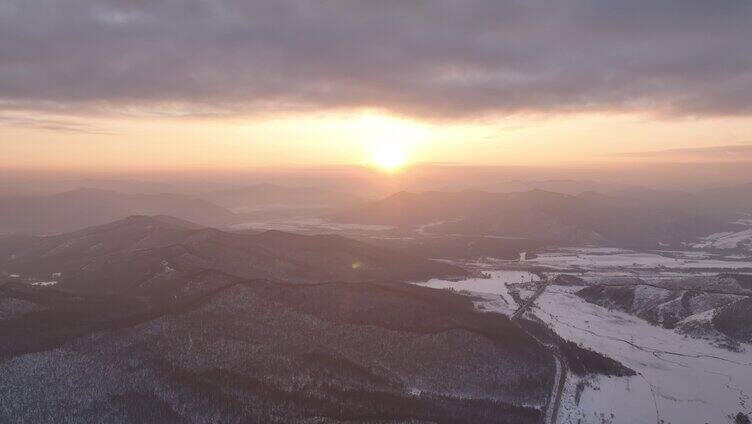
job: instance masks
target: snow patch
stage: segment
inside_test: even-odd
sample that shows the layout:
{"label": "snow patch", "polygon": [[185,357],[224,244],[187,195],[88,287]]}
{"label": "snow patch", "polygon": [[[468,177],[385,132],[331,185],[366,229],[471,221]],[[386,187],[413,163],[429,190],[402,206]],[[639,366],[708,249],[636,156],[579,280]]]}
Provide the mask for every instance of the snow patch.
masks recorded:
{"label": "snow patch", "polygon": [[608,248],[566,248],[555,251],[540,253],[536,258],[526,260],[527,264],[566,270],[577,270],[586,269],[592,271],[627,269],[631,272],[652,269],[677,269],[681,270],[704,269],[747,269],[752,268],[752,260],[726,260],[729,258],[712,258],[708,253],[700,252],[667,251],[651,252],[640,252]]}
{"label": "snow patch", "polygon": [[697,248],[732,249],[743,248],[748,250],[752,250],[752,227],[738,232],[727,232],[715,233],[702,238],[701,238],[699,242],[692,245],[692,247]]}
{"label": "snow patch", "polygon": [[416,284],[431,288],[448,289],[465,292],[483,299],[475,304],[480,309],[493,311],[508,314],[516,310],[518,306],[513,297],[509,292],[509,285],[540,281],[539,276],[528,271],[508,270],[487,271],[490,278],[473,278],[457,281],[434,279]]}
{"label": "snow patch", "polygon": [[638,376],[626,378],[599,378],[597,386],[583,388],[577,409],[562,410],[563,418],[561,422],[577,422],[577,417],[586,418],[581,422],[600,422],[600,416],[612,423],[670,422],[691,424],[728,422],[728,416],[741,412],[752,413],[752,402],[748,401],[752,390],[752,356],[749,351],[733,352],[715,347],[703,340],[689,338],[669,330],[658,327],[626,313],[610,310],[588,303],[574,294],[576,288],[550,286],[538,299],[532,312],[564,338],[611,357],[636,371]]}

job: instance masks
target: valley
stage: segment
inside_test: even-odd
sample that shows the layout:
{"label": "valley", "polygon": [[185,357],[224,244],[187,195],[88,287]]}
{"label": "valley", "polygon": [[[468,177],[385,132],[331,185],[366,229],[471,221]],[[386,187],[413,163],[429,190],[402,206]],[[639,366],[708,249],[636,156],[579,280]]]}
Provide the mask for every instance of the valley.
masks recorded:
{"label": "valley", "polygon": [[[0,236],[0,377],[9,383],[0,392],[0,415],[31,423],[41,414],[63,422],[183,422],[198,423],[217,418],[223,422],[345,422],[568,423],[682,423],[729,422],[752,413],[750,372],[752,345],[752,254],[745,243],[748,222],[696,208],[675,215],[637,202],[591,194],[567,195],[536,190],[525,193],[400,193],[374,203],[330,192],[260,185],[215,193],[200,203],[201,223],[185,220],[197,212],[168,215],[134,215],[78,229],[78,220],[62,217],[58,224],[72,232],[20,231]],[[122,195],[108,192],[84,191],[40,198],[33,202],[63,202],[75,217],[76,201],[107,201],[118,208],[98,211],[94,222],[138,210],[171,212],[191,197]]]}
{"label": "valley", "polygon": [[[731,422],[737,414],[752,414],[752,339],[739,339],[729,344],[718,340],[729,338],[710,327],[701,332],[681,331],[682,323],[668,327],[659,322],[638,317],[619,306],[584,294],[600,287],[615,288],[650,286],[660,290],[685,288],[695,298],[719,296],[725,301],[706,301],[694,319],[712,320],[727,310],[723,305],[742,301],[752,294],[747,285],[715,276],[749,271],[748,263],[687,255],[630,252],[619,249],[556,249],[533,260],[476,262],[475,266],[485,274],[485,278],[456,281],[431,280],[421,285],[455,291],[474,298],[477,309],[541,323],[566,340],[615,360],[634,371],[634,375],[612,376],[566,373],[555,423],[700,423]],[[750,315],[736,316],[737,321],[749,323]],[[522,305],[530,308],[520,314]],[[739,281],[747,281],[742,273]]]}

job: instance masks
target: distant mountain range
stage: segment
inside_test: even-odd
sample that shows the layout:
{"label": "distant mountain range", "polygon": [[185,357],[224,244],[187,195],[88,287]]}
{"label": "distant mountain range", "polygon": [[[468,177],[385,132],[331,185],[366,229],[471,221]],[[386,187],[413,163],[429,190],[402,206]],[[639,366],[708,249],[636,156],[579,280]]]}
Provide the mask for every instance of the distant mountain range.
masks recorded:
{"label": "distant mountain range", "polygon": [[556,244],[608,244],[638,248],[677,246],[712,233],[745,230],[748,226],[730,224],[737,221],[752,223],[752,184],[706,190],[691,193],[640,187],[623,188],[610,192],[587,191],[574,195],[541,190],[507,193],[478,191],[398,193],[380,200],[366,202],[352,195],[316,188],[284,187],[266,183],[243,188],[205,193],[204,198],[175,194],[128,194],[105,190],[81,189],[47,196],[0,198],[0,234],[56,234],[102,224],[134,215],[169,215],[210,227],[228,227],[234,224],[317,217],[323,216],[336,222],[394,226],[435,235],[489,236],[523,239]]}
{"label": "distant mountain range", "polygon": [[721,210],[734,213],[752,215],[752,183],[747,184],[710,189],[699,192],[698,195],[703,199],[703,203],[706,208],[711,209]]}
{"label": "distant mountain range", "polygon": [[659,190],[643,187],[634,187],[611,192],[610,195],[620,198],[645,202],[654,206],[672,209],[721,213],[729,215],[752,215],[752,184],[747,184],[708,189],[692,192],[688,192],[673,190]]}
{"label": "distant mountain range", "polygon": [[335,208],[350,207],[363,202],[363,200],[355,196],[345,193],[313,187],[289,187],[270,184],[258,184],[241,188],[218,191],[207,193],[202,196],[210,201],[227,208],[239,211],[246,211],[276,209],[305,208]]}
{"label": "distant mountain range", "polygon": [[238,222],[238,217],[228,210],[205,200],[190,196],[175,194],[127,194],[113,191],[93,189],[80,189],[57,194],[31,197],[13,197],[0,199],[0,233],[54,234],[106,223],[136,214],[151,215],[169,215],[195,222],[207,226],[220,226]]}
{"label": "distant mountain range", "polygon": [[726,227],[730,214],[723,210],[705,214],[699,210],[687,210],[681,205],[665,204],[627,197],[611,196],[590,192],[575,196],[538,190],[518,193],[496,193],[476,191],[412,193],[403,192],[335,216],[334,219],[342,222],[391,225],[419,229],[434,234],[487,235],[526,238],[566,244],[598,243],[640,247],[655,247],[661,245],[674,245]]}
{"label": "distant mountain range", "polygon": [[294,216],[318,216],[334,209],[353,207],[364,202],[357,197],[348,194],[323,189],[302,187],[286,187],[269,184],[260,184],[241,188],[203,193],[201,197],[179,194],[164,193],[158,194],[137,194],[106,190],[85,188],[49,195],[5,197],[0,199],[0,234],[53,234],[76,230],[90,226],[103,224],[133,215],[168,215],[195,222],[204,226],[221,227],[242,222],[249,219],[276,219]]}
{"label": "distant mountain range", "polygon": [[466,275],[466,271],[454,266],[394,252],[335,235],[307,236],[275,231],[252,234],[229,233],[165,216],[133,216],[113,223],[64,234],[46,237],[16,236],[0,238],[0,269],[9,275],[19,275],[24,279],[57,281],[58,287],[79,292],[126,294],[130,296],[148,296],[173,292],[182,287],[190,276],[207,270],[224,273],[242,279],[260,278],[272,280],[311,283],[324,281],[423,280],[433,277],[460,277]]}

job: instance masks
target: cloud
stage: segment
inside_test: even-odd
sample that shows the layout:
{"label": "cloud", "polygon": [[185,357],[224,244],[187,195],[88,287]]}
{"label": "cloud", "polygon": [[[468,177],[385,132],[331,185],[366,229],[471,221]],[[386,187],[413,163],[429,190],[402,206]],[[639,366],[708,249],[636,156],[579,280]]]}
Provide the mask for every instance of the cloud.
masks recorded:
{"label": "cloud", "polygon": [[14,126],[54,131],[60,131],[87,134],[104,135],[110,135],[114,133],[97,126],[78,122],[74,119],[68,118],[26,116],[5,111],[0,111],[0,125],[3,124]]}
{"label": "cloud", "polygon": [[740,144],[738,145],[731,145],[691,148],[671,149],[656,151],[626,152],[612,155],[612,156],[626,158],[648,160],[665,160],[669,161],[684,160],[709,162],[726,161],[752,161],[752,144]]}
{"label": "cloud", "polygon": [[333,109],[374,108],[421,117],[450,118],[496,114],[606,110],[633,110],[682,115],[750,115],[752,109],[752,3],[743,0],[697,1],[487,1],[462,0],[402,1],[278,0],[274,1],[188,0],[31,1],[7,0],[0,5],[0,102],[58,107],[83,113],[110,108],[226,115],[246,113]]}

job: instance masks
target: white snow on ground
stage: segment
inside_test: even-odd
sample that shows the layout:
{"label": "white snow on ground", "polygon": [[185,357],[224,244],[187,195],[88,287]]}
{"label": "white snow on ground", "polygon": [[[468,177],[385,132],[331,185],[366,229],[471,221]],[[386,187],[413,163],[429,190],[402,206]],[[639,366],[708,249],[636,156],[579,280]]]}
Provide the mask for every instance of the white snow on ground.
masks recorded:
{"label": "white snow on ground", "polygon": [[692,315],[691,315],[678,322],[677,325],[680,325],[691,322],[710,322],[715,314],[715,309],[709,309]]}
{"label": "white snow on ground", "polygon": [[569,248],[562,248],[561,251],[566,252],[580,253],[598,255],[612,255],[626,253],[633,253],[633,251],[621,248],[615,247],[573,247]]}
{"label": "white snow on ground", "polygon": [[550,286],[537,301],[533,313],[549,325],[562,337],[609,356],[638,372],[637,377],[623,378],[598,378],[593,387],[584,387],[579,405],[572,404],[576,382],[568,383],[567,407],[561,409],[560,422],[578,422],[576,418],[582,418],[584,423],[600,423],[603,416],[610,423],[655,423],[661,420],[673,423],[719,423],[730,422],[729,416],[741,412],[752,414],[752,346],[745,346],[745,352],[732,352],[714,347],[704,341],[685,337],[672,331],[654,326],[643,320],[621,312],[609,310],[586,302],[573,293],[577,288]]}
{"label": "white snow on ground", "polygon": [[170,266],[169,262],[166,260],[162,260],[161,264],[163,268],[163,273],[170,273],[175,271],[175,269],[174,268]]}
{"label": "white snow on ground", "polygon": [[57,284],[59,282],[57,281],[37,281],[39,282],[35,282],[31,283],[31,285],[36,286],[52,286]]}
{"label": "white snow on ground", "polygon": [[[641,376],[626,377],[622,378],[599,376],[589,376],[582,378],[570,374],[562,396],[557,424],[564,424],[617,423],[624,422],[637,424],[642,423],[656,424],[655,405],[653,401],[649,384]],[[578,397],[578,385],[582,386]]]}
{"label": "white snow on ground", "polygon": [[453,221],[440,220],[420,225],[416,228],[416,233],[420,234],[421,235],[426,235],[429,233],[427,229],[433,226],[437,226],[443,224],[447,222],[451,222]]}
{"label": "white snow on ground", "polygon": [[527,271],[509,270],[499,270],[487,272],[491,278],[474,278],[458,281],[450,281],[438,279],[432,279],[426,282],[416,284],[428,287],[442,289],[451,289],[459,291],[465,291],[484,300],[476,305],[486,310],[490,310],[507,314],[517,309],[518,305],[509,293],[507,288],[506,283],[517,284],[527,282],[540,280],[537,275]]}
{"label": "white snow on ground", "polygon": [[729,269],[752,268],[752,260],[726,260],[710,258],[705,253],[691,252],[660,252],[663,254],[648,252],[638,252],[613,249],[609,250],[583,249],[568,248],[552,252],[541,253],[537,257],[524,261],[529,265],[535,265],[559,269],[577,269],[586,268],[590,270],[601,270],[619,268],[629,268],[633,270],[661,268],[676,269]]}
{"label": "white snow on ground", "polygon": [[[632,377],[589,376],[581,385],[578,403],[577,397],[579,378],[569,373],[557,423],[575,424],[608,423],[614,424],[667,423],[680,424],[725,423],[732,422],[731,416],[741,411],[752,416],[752,347],[744,344],[744,352],[733,352],[715,347],[705,340],[689,338],[670,330],[655,326],[634,316],[617,311],[611,311],[585,301],[573,293],[581,288],[550,285],[537,300],[532,312],[563,337],[614,359],[639,373]],[[475,303],[482,309],[507,313],[517,308],[507,290],[506,282],[517,283],[538,277],[524,271],[491,271],[492,279],[471,279],[460,281],[433,280],[421,284],[428,287],[452,289],[481,297],[484,301]]]}
{"label": "white snow on ground", "polygon": [[694,249],[695,248],[734,249],[745,246],[752,246],[752,228],[734,232],[729,232],[715,233],[702,238],[698,243],[693,244]]}
{"label": "white snow on ground", "polygon": [[249,229],[266,230],[301,231],[382,231],[394,229],[396,227],[383,225],[353,224],[337,223],[318,218],[307,218],[303,219],[285,219],[265,221],[252,221],[234,225],[229,228],[239,230]]}

